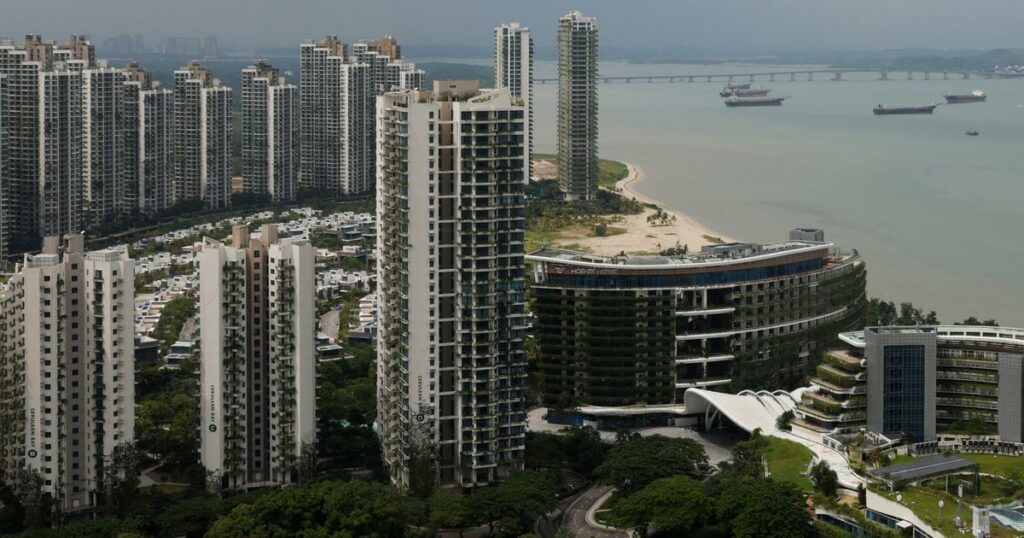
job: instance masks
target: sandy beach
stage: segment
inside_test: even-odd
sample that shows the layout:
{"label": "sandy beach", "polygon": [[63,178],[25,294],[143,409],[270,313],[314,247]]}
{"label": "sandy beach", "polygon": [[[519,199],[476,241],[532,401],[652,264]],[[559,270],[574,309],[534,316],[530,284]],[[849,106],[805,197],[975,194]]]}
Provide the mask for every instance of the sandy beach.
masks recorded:
{"label": "sandy beach", "polygon": [[[635,187],[646,178],[643,168],[634,163],[624,163],[629,168],[628,176],[616,183],[615,188],[625,196],[646,204],[654,204],[669,216],[665,224],[651,224],[647,219],[658,212],[654,209],[647,209],[639,214],[613,217],[609,225],[610,234],[603,237],[592,236],[591,230],[580,227],[563,230],[552,241],[555,246],[570,246],[587,250],[597,254],[615,255],[623,252],[652,254],[678,246],[686,246],[690,252],[699,251],[701,246],[721,241],[728,242],[733,239],[710,229],[682,212],[667,207],[660,202],[635,191]],[[550,172],[542,163],[539,168],[535,163],[535,172],[542,176]]]}

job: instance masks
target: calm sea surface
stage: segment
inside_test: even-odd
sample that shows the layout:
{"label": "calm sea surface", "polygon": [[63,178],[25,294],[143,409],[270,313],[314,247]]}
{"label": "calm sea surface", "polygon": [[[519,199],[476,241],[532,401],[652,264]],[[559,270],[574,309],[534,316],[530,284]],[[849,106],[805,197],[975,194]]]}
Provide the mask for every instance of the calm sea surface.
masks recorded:
{"label": "calm sea surface", "polygon": [[[1003,325],[1024,326],[1024,80],[905,80],[905,74],[891,73],[889,81],[877,81],[871,74],[847,81],[783,81],[754,83],[788,99],[782,107],[727,109],[718,95],[722,83],[606,84],[600,86],[600,154],[606,158],[633,161],[645,168],[648,178],[638,189],[730,236],[752,241],[784,240],[790,227],[824,227],[827,239],[846,249],[857,248],[868,262],[870,294],[937,310],[944,322],[958,321],[970,315],[997,318]],[[874,116],[870,110],[880,102],[893,106],[943,102],[945,92],[966,93],[978,88],[990,95],[986,103],[940,106],[933,116]],[[602,63],[602,74],[691,74],[773,70],[769,66],[638,65]],[[535,86],[537,151],[555,150],[556,85]],[[553,62],[537,62],[536,77],[554,77]],[[965,137],[966,130],[978,130],[981,136]]]}

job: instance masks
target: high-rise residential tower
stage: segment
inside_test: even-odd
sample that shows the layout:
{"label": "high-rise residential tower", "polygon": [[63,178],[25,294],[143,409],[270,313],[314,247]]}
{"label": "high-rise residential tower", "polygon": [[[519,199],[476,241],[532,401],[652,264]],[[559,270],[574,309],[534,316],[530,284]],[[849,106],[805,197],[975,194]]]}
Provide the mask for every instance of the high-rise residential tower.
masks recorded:
{"label": "high-rise residential tower", "polygon": [[316,454],[310,451],[316,440],[315,285],[313,248],[307,240],[299,238],[279,239],[274,225],[264,225],[257,236],[250,237],[248,227],[242,225],[234,227],[231,246],[207,238],[199,255],[201,354],[200,377],[201,462],[217,483],[210,486],[234,490],[296,482],[300,467]]}
{"label": "high-rise residential tower", "polygon": [[124,192],[126,126],[123,120],[126,96],[124,90],[125,74],[123,70],[108,67],[102,61],[98,66],[84,71],[82,75],[82,90],[83,146],[81,154],[82,160],[83,211],[86,223],[97,224],[114,219],[123,208]]}
{"label": "high-rise residential tower", "polygon": [[126,252],[119,250],[85,252],[83,235],[73,233],[60,247],[56,237],[48,237],[40,254],[25,257],[24,263],[0,289],[0,478],[10,486],[36,475],[41,481],[43,494],[50,494],[62,512],[96,507],[106,480],[105,469],[116,449],[134,441],[134,267]]}
{"label": "high-rise residential tower", "polygon": [[64,45],[59,45],[30,34],[22,45],[0,44],[0,74],[5,78],[3,117],[0,121],[6,131],[4,165],[0,170],[0,202],[0,218],[4,223],[0,228],[0,255],[37,249],[43,235],[59,235],[82,228],[83,190],[82,177],[84,128],[83,123],[83,71],[95,67],[94,54],[89,42],[75,35]]}
{"label": "high-rise residential tower", "polygon": [[6,131],[0,174],[0,255],[37,249],[42,236],[74,232],[137,212],[153,212],[167,207],[170,176],[166,176],[166,160],[173,157],[170,128],[172,93],[154,88],[149,75],[133,64],[123,69],[108,67],[104,60],[96,60],[92,45],[81,36],[73,36],[64,44],[55,44],[30,34],[22,45],[0,45],[0,76],[4,81],[0,122]]}
{"label": "high-rise residential tower", "polygon": [[558,176],[561,189],[569,201],[595,199],[597,190],[598,158],[598,94],[597,85],[598,63],[598,31],[596,18],[583,16],[579,11],[573,11],[560,18],[557,36],[559,57],[558,72],[559,83],[558,94]]}
{"label": "high-rise residential tower", "polygon": [[495,85],[499,88],[508,88],[513,98],[521,100],[526,116],[529,130],[525,151],[527,167],[531,164],[533,137],[532,99],[533,95],[533,42],[528,28],[522,27],[517,21],[495,27]]}
{"label": "high-rise residential tower", "polygon": [[175,168],[174,201],[201,200],[208,209],[220,209],[229,206],[231,189],[231,123],[232,89],[220,84],[209,69],[194,61],[175,72],[174,106],[175,144]]}
{"label": "high-rise residential tower", "polygon": [[372,188],[372,143],[373,121],[369,103],[372,97],[371,79],[368,67],[364,64],[348,62],[347,47],[334,36],[329,36],[316,43],[306,43],[301,46],[301,79],[300,156],[301,180],[304,187],[345,195],[365,192]]}
{"label": "high-rise residential tower", "polygon": [[400,49],[394,39],[387,36],[378,40],[357,43],[350,49],[335,36],[329,36],[316,43],[306,43],[301,46],[301,113],[300,117],[301,155],[301,181],[303,186],[345,195],[372,192],[375,177],[374,126],[375,97],[392,89],[418,88],[423,86],[424,73],[413,64],[400,59]]}
{"label": "high-rise residential tower", "polygon": [[434,92],[405,90],[383,94],[377,104],[377,263],[379,324],[378,343],[378,421],[385,465],[396,485],[418,489],[431,483],[466,488],[493,484],[522,465],[524,448],[525,328],[524,196],[526,112],[505,89],[480,92],[476,81],[435,81]]}
{"label": "high-rise residential tower", "polygon": [[173,92],[153,81],[150,73],[133,63],[125,67],[124,98],[124,163],[120,203],[122,214],[153,214],[168,209],[172,204],[173,195],[172,188],[175,170],[174,147],[174,110]]}
{"label": "high-rise residential tower", "polygon": [[294,177],[295,171],[293,135],[297,93],[296,86],[287,84],[276,68],[260,60],[242,71],[242,160],[243,188],[245,192],[269,195],[275,203],[294,200],[295,192]]}

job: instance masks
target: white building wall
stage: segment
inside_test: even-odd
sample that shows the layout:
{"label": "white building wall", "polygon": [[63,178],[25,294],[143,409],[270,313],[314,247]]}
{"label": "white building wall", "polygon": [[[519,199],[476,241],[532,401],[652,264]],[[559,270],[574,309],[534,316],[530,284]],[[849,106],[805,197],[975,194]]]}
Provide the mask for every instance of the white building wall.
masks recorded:
{"label": "white building wall", "polygon": [[54,240],[44,254],[25,257],[25,264],[0,291],[5,306],[0,318],[5,320],[6,330],[23,329],[22,336],[0,347],[0,381],[4,412],[0,477],[10,485],[17,479],[17,469],[27,467],[38,472],[43,482],[43,491],[51,494],[62,512],[94,507],[104,466],[118,447],[134,441],[135,405],[134,382],[133,263],[124,251],[107,250],[83,254],[84,238],[72,235],[63,249],[58,249]]}

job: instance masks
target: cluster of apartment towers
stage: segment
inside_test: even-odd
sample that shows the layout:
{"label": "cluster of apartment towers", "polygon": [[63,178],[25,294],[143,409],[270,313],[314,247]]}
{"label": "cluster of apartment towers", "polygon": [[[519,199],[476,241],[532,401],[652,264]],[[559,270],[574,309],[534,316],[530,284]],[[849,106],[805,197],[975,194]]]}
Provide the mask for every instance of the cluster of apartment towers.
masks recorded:
{"label": "cluster of apartment towers", "polygon": [[[475,81],[435,81],[433,91],[422,90],[423,73],[401,59],[397,43],[390,37],[348,48],[334,37],[302,46],[299,183],[339,193],[375,191],[378,223],[378,425],[386,466],[394,483],[407,487],[416,465],[426,461],[437,484],[466,488],[492,484],[522,465],[525,440],[525,332],[524,189],[529,179],[533,46],[528,29],[512,22],[495,28],[495,90],[481,90]],[[77,36],[61,47],[30,35],[24,46],[0,45],[0,93],[3,128],[3,234],[7,241],[44,236],[42,252],[25,258],[0,293],[0,477],[11,485],[33,474],[62,511],[96,507],[104,487],[104,466],[116,448],[134,441],[134,265],[121,248],[86,252],[83,221],[131,212],[155,213],[181,200],[200,200],[213,209],[229,202],[231,90],[219,84],[208,69],[194,62],[176,72],[174,92],[162,89],[137,65],[115,70],[94,61],[92,45]],[[274,226],[237,227],[228,243],[206,238],[199,253],[200,385],[200,456],[213,488],[237,489],[293,483],[316,443],[315,257],[307,238],[279,238]],[[560,19],[559,147],[567,199],[593,199],[596,173],[596,21],[573,12]],[[296,182],[292,137],[296,89],[260,61],[243,72],[243,172],[245,189],[285,200],[293,196]]]}
{"label": "cluster of apartment towers", "polygon": [[[136,62],[117,69],[96,58],[94,46],[82,36],[74,36],[61,45],[30,34],[22,44],[0,43],[0,258],[38,249],[43,236],[59,236],[127,218],[156,216],[182,201],[201,201],[206,208],[219,209],[230,205],[232,189],[232,88],[222,85],[210,69],[195,61],[175,71],[172,89],[164,88]],[[424,89],[425,72],[402,58],[400,45],[390,36],[349,46],[331,35],[318,42],[302,43],[300,83],[298,89],[269,64],[260,60],[242,71],[241,171],[244,191],[266,195],[275,202],[293,201],[298,186],[340,196],[373,192],[375,173],[374,114],[377,96],[395,89]],[[559,41],[567,50],[560,65],[563,77],[560,93],[559,146],[563,184],[569,200],[593,198],[595,190],[597,121],[596,116],[597,33],[595,20],[573,13],[561,19]],[[528,30],[512,23],[497,33],[497,60],[509,68],[499,72],[495,85],[507,88],[530,109],[532,58]]]}

